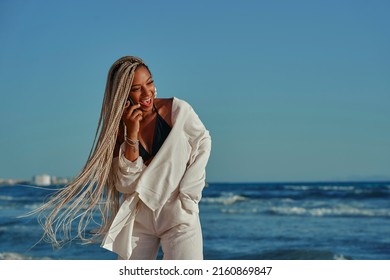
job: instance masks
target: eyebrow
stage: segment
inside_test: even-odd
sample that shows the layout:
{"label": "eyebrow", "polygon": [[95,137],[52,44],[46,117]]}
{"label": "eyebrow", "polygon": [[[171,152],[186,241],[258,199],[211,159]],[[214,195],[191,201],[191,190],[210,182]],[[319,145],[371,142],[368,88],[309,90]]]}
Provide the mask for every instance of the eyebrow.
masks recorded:
{"label": "eyebrow", "polygon": [[[132,84],[132,87],[141,86],[140,84]],[[148,81],[152,79],[152,78],[151,74],[147,80]]]}

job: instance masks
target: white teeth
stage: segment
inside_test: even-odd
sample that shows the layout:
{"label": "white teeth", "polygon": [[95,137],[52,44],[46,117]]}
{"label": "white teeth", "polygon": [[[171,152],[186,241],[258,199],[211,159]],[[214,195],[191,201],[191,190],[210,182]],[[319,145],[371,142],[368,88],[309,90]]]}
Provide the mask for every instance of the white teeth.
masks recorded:
{"label": "white teeth", "polygon": [[142,104],[146,104],[147,105],[151,103],[151,98],[147,98],[149,99],[141,100],[140,103]]}

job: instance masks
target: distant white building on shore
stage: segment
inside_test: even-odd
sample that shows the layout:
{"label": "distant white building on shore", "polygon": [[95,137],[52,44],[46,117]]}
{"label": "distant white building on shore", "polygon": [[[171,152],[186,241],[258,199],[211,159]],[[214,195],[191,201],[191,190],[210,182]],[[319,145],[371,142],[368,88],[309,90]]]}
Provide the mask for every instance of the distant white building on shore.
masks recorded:
{"label": "distant white building on shore", "polygon": [[33,181],[34,184],[37,185],[43,186],[47,186],[51,184],[51,176],[46,174],[41,174],[43,175],[38,175],[34,176]]}

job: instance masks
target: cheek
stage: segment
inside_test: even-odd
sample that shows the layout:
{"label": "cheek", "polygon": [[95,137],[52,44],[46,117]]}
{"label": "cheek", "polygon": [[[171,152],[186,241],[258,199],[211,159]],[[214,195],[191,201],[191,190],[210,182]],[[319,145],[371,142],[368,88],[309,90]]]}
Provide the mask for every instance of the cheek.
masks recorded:
{"label": "cheek", "polygon": [[148,89],[149,87],[149,91],[150,89],[153,93],[155,90],[155,86],[156,85],[153,84],[149,85]]}
{"label": "cheek", "polygon": [[137,92],[131,92],[130,95],[131,99],[135,102],[138,102],[140,98],[140,94],[137,90]]}

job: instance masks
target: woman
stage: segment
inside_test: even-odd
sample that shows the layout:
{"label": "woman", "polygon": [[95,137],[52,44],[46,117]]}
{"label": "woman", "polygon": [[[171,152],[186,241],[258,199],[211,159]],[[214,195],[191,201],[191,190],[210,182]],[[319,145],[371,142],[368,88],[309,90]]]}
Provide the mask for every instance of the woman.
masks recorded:
{"label": "woman", "polygon": [[[71,223],[80,216],[78,231],[78,235],[82,240],[91,241],[103,235],[102,247],[117,253],[120,259],[155,259],[161,243],[164,259],[203,259],[203,248],[198,205],[205,182],[205,168],[210,154],[211,144],[209,133],[189,104],[177,98],[165,99],[156,99],[156,90],[151,73],[145,63],[137,57],[126,56],[116,61],[109,72],[102,109],[94,144],[87,162],[79,176],[37,211],[43,211],[51,207],[55,207],[44,220],[45,236],[58,245],[57,234],[60,227],[64,229],[61,239],[69,238]],[[102,217],[102,224],[93,237],[87,237],[85,231],[98,207]]]}

